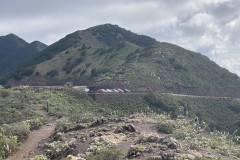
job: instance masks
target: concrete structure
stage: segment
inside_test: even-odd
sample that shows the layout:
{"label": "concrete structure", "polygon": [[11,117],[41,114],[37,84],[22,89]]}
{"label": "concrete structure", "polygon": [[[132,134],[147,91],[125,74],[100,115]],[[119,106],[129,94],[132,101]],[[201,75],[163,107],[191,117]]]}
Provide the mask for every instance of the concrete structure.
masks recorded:
{"label": "concrete structure", "polygon": [[90,93],[92,92],[88,93],[88,95],[94,99],[94,101],[101,103],[117,102],[121,102],[133,99],[141,98],[145,96],[145,95],[149,93],[137,93],[133,92],[129,93]]}

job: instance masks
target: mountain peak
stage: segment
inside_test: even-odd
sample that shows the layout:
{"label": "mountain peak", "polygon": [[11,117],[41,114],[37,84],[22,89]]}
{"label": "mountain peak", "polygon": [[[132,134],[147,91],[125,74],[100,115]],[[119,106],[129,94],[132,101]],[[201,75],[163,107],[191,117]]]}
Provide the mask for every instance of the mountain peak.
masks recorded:
{"label": "mountain peak", "polygon": [[3,43],[1,47],[5,47],[11,45],[15,45],[19,47],[23,47],[29,44],[27,42],[16,35],[12,33],[10,34],[9,34],[5,36],[1,36],[0,39],[0,46],[2,42]]}
{"label": "mountain peak", "polygon": [[38,41],[35,41],[30,44],[28,43],[24,40],[16,35],[12,33],[5,36],[1,36],[0,39],[0,73],[20,63],[21,63],[30,58],[35,54],[41,51],[47,47],[46,45]]}
{"label": "mountain peak", "polygon": [[92,27],[86,30],[92,33],[92,35],[96,36],[98,40],[103,42],[110,46],[116,45],[118,43],[122,41],[129,41],[129,42],[140,46],[145,47],[152,44],[156,42],[156,40],[150,37],[143,35],[139,35],[130,31],[120,27],[117,25],[115,25],[107,23],[107,24],[100,25]]}

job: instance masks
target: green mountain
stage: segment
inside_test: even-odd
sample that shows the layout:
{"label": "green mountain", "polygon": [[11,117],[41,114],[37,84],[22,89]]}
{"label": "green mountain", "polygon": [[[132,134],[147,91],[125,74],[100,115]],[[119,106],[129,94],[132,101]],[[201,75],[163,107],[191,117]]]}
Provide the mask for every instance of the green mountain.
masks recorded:
{"label": "green mountain", "polygon": [[5,71],[31,58],[32,56],[41,51],[47,47],[48,46],[38,41],[35,41],[29,44],[27,42],[13,34],[8,34],[10,35],[2,36],[0,38],[0,73]]}
{"label": "green mountain", "polygon": [[105,24],[70,34],[47,48],[26,62],[18,66],[1,76],[0,84],[11,85],[18,85],[22,84],[35,85],[54,85],[63,84],[68,81],[72,81],[76,85],[85,85],[94,86],[102,88],[128,88],[134,91],[155,91],[187,94],[200,95],[206,95],[240,97],[240,78],[235,74],[231,73],[227,70],[218,66],[218,65],[199,53],[193,52],[172,44],[163,42],[159,42],[150,37],[136,34],[119,27],[117,25]]}

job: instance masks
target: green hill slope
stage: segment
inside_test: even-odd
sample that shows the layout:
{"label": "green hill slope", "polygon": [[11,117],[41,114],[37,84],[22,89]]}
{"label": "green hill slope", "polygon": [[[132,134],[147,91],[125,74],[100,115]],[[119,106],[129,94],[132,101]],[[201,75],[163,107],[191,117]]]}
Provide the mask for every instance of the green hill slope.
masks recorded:
{"label": "green hill slope", "polygon": [[8,34],[10,35],[2,36],[0,38],[0,73],[5,71],[31,58],[32,56],[41,51],[47,47],[46,45],[38,41],[35,41],[29,44],[27,42],[13,34]]}
{"label": "green hill slope", "polygon": [[104,24],[70,34],[47,48],[43,51],[35,56],[30,60],[16,67],[2,76],[0,83],[10,85],[18,85],[22,84],[35,85],[53,85],[62,84],[68,81],[72,81],[76,85],[85,85],[96,86],[102,88],[129,88],[134,91],[154,91],[202,95],[227,96],[236,97],[240,97],[240,80],[238,76],[220,67],[215,63],[211,61],[206,57],[198,53],[192,52],[172,44],[159,42],[149,37],[136,34],[114,25],[108,24]]}

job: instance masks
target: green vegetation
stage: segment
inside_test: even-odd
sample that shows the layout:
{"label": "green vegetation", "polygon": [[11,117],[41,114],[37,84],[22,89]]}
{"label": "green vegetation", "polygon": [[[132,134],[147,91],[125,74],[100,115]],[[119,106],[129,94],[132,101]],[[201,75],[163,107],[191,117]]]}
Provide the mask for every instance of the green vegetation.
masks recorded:
{"label": "green vegetation", "polygon": [[[192,52],[172,44],[162,42],[158,42],[150,37],[138,35],[115,25],[106,24],[87,29],[83,31],[78,31],[68,35],[64,38],[50,46],[35,56],[30,60],[14,68],[10,71],[3,74],[0,78],[0,84],[11,85],[16,81],[22,80],[25,84],[34,85],[38,85],[43,82],[47,85],[53,85],[62,84],[71,80],[75,84],[82,84],[101,87],[106,86],[110,88],[114,88],[123,86],[138,91],[155,91],[201,95],[239,97],[240,93],[240,80],[238,76],[220,67],[206,57],[198,53]],[[163,109],[168,112],[170,110],[175,114],[171,107],[157,104]],[[149,97],[155,103],[159,103],[153,98]],[[36,77],[42,81],[35,81]]]}
{"label": "green vegetation", "polygon": [[[10,35],[2,36],[0,38],[0,73],[2,73],[15,66],[33,57],[33,56],[47,47],[46,45],[38,41],[33,42],[29,44],[27,42],[13,34],[8,34]],[[25,72],[24,75],[30,75],[30,72]]]}
{"label": "green vegetation", "polygon": [[66,155],[69,150],[70,149],[68,144],[67,143],[63,143],[60,141],[55,141],[53,142],[49,144],[48,143],[47,150],[47,154],[46,152],[47,157],[49,157],[51,159],[58,159],[64,156],[66,156]]}
{"label": "green vegetation", "polygon": [[0,126],[0,159],[8,156],[13,152],[17,151],[19,146],[23,142],[27,139],[29,135],[31,130],[37,129],[45,123],[46,122],[42,119],[44,118],[38,118],[29,120],[26,121],[9,124],[5,124]]}
{"label": "green vegetation", "polygon": [[[58,73],[58,71],[56,70],[52,70],[48,71],[46,75],[52,77],[56,76]],[[39,72],[38,71],[38,73],[39,73]]]}
{"label": "green vegetation", "polygon": [[165,122],[166,123],[161,123],[157,125],[157,128],[158,132],[162,132],[168,134],[172,134],[174,131],[174,127],[171,123]]}
{"label": "green vegetation", "polygon": [[[170,116],[160,115],[158,115],[157,118],[160,124],[161,123],[167,123],[172,125],[175,126],[175,130],[173,134],[173,138],[174,136],[181,144],[185,144],[184,148],[188,149],[201,151],[202,150],[207,148],[212,149],[221,154],[221,155],[230,156],[240,157],[240,152],[239,137],[225,132],[221,132],[216,130],[211,132],[207,129],[208,127],[205,122],[201,122],[193,118],[189,118],[182,116],[178,116],[178,118],[173,120]],[[205,159],[205,157],[199,157],[199,159]],[[181,156],[185,156],[183,155],[178,155]]]}
{"label": "green vegetation", "polygon": [[48,160],[50,159],[43,155],[37,155],[33,158],[28,159],[31,160]]}
{"label": "green vegetation", "polygon": [[215,150],[220,153],[220,154],[229,156],[230,155],[234,155],[238,157],[239,159],[240,155],[239,137],[234,135],[230,135],[229,133],[216,131],[210,132],[206,130],[207,126],[204,122],[200,122],[198,121],[193,123],[194,120],[192,119],[179,118],[178,120],[173,123],[177,126],[176,132],[174,133],[177,138],[189,145],[185,147],[187,147],[191,149],[200,150],[204,148],[211,148]]}
{"label": "green vegetation", "polygon": [[[63,132],[67,133],[78,128],[80,123],[92,123],[104,117],[113,117],[117,118],[139,113],[145,116],[152,116],[161,113],[161,115],[157,115],[158,124],[156,129],[160,132],[170,134],[180,141],[184,143],[187,148],[196,150],[200,150],[204,148],[210,148],[224,155],[233,155],[240,158],[239,137],[239,132],[235,131],[239,126],[239,114],[238,110],[240,103],[239,99],[227,98],[205,97],[183,96],[167,94],[161,94],[151,93],[142,98],[122,102],[122,101],[111,103],[96,103],[84,92],[71,89],[66,89],[59,91],[54,90],[50,91],[33,91],[29,89],[20,88],[4,89],[0,91],[6,92],[8,96],[0,96],[0,156],[4,158],[18,149],[19,145],[27,139],[31,131],[37,129],[41,126],[46,123],[46,119],[41,116],[36,109],[40,107],[47,108],[46,100],[48,100],[49,110],[47,115],[57,117],[55,133]],[[46,152],[48,157],[38,157],[43,159],[45,158],[56,159],[66,157],[71,151],[68,143],[59,140],[55,140],[47,146]],[[120,151],[115,149],[106,149],[107,145],[100,141],[95,140],[90,143],[93,147],[94,155],[89,156],[88,159],[99,159],[109,157],[117,159],[121,157]],[[145,150],[144,144],[155,142],[159,140],[157,136],[149,136],[138,140],[140,144],[132,147],[128,155],[130,157],[136,157],[142,154]],[[217,132],[214,128],[222,130]],[[231,134],[228,133],[223,131],[230,131]]]}
{"label": "green vegetation", "polygon": [[[210,130],[217,129],[222,131],[226,131],[232,133],[238,130],[237,134],[240,135],[240,128],[239,124],[240,120],[239,113],[238,111],[240,107],[240,102],[238,99],[228,98],[207,97],[187,96],[180,96],[168,94],[156,94],[151,93],[144,97],[147,102],[154,111],[158,113],[164,113],[161,111],[167,111],[173,118],[177,115],[183,115],[191,117],[197,116],[200,121],[205,121],[208,125]],[[171,108],[170,110],[167,108]]]}
{"label": "green vegetation", "polygon": [[0,96],[3,98],[5,98],[9,96],[10,95],[10,91],[5,89],[0,89]]}
{"label": "green vegetation", "polygon": [[144,146],[140,145],[135,145],[137,146],[131,146],[128,151],[127,156],[131,158],[134,157],[138,157],[142,152],[143,154],[144,149],[145,150]]}
{"label": "green vegetation", "polygon": [[122,151],[118,150],[114,147],[112,147],[110,148],[98,151],[95,155],[88,156],[87,155],[86,160],[118,160],[124,155]]}

